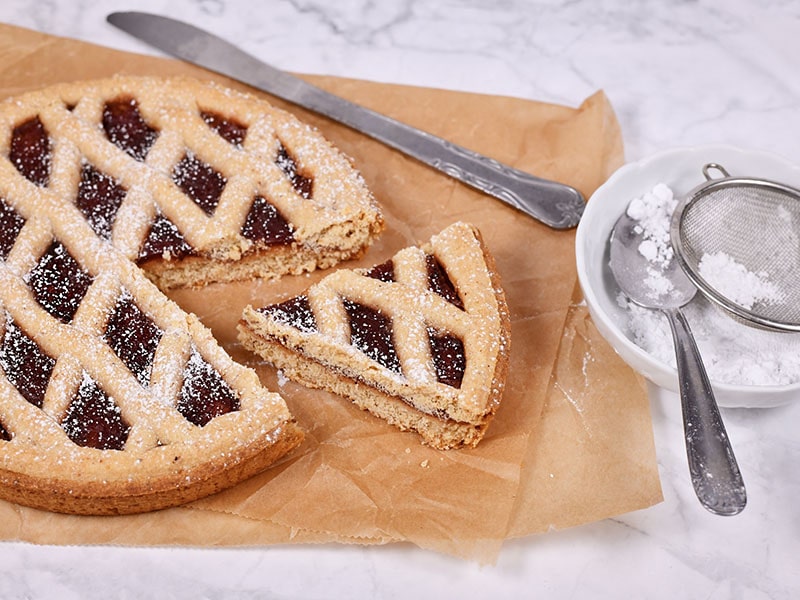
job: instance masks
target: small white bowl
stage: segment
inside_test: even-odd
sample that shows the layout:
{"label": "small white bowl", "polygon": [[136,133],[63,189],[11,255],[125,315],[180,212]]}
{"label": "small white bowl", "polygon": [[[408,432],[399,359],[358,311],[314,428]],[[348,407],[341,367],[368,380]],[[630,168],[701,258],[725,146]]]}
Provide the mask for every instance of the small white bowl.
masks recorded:
{"label": "small white bowl", "polygon": [[[578,276],[589,311],[598,329],[626,363],[658,386],[675,392],[679,389],[676,369],[656,359],[629,339],[625,333],[627,317],[616,301],[619,290],[608,265],[608,239],[614,224],[631,200],[651,190],[658,182],[666,183],[678,198],[705,181],[701,170],[704,165],[713,162],[720,164],[733,176],[749,176],[775,180],[796,187],[800,187],[800,168],[780,157],[768,153],[743,150],[728,146],[703,146],[669,150],[620,168],[591,196],[577,230],[576,241],[576,255]],[[800,399],[800,384],[772,386],[734,385],[711,381],[718,404],[729,407],[767,407],[781,405]]]}

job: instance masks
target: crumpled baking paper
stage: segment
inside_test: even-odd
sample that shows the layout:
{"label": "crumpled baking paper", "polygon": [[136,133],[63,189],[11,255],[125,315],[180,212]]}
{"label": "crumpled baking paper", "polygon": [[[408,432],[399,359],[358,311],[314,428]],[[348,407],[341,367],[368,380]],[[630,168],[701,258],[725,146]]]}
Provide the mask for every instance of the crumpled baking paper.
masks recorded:
{"label": "crumpled baking paper", "polygon": [[[427,549],[481,562],[496,561],[504,540],[574,526],[649,506],[662,500],[645,383],[622,362],[596,331],[581,300],[574,259],[574,231],[555,231],[514,210],[360,134],[264,94],[259,94],[311,123],[354,160],[383,209],[388,228],[362,259],[342,265],[350,268],[381,263],[402,247],[424,241],[458,219],[478,226],[497,263],[509,303],[512,322],[512,345],[506,395],[486,436],[477,449],[438,451],[421,445],[414,433],[403,433],[335,396],[278,380],[273,369],[239,347],[234,326],[245,304],[266,304],[298,293],[326,273],[171,292],[172,298],[201,317],[233,357],[256,368],[265,385],[282,393],[307,435],[304,444],[271,469],[227,491],[186,506],[147,514],[117,517],[83,517],[53,514],[0,501],[0,539],[56,544],[189,545],[201,546],[331,542],[372,544],[405,541]],[[623,162],[621,134],[612,107],[600,91],[575,108],[516,99],[317,76],[304,76],[324,89],[533,174],[573,185],[587,197]],[[61,81],[106,77],[117,73],[147,75],[190,75],[244,89],[248,87],[181,62],[131,54],[0,24],[0,98]]]}

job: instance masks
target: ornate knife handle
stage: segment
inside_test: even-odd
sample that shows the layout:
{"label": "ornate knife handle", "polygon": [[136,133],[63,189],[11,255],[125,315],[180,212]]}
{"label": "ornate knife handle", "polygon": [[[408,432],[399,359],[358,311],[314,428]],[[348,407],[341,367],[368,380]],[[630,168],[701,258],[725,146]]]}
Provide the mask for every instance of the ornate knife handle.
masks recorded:
{"label": "ornate knife handle", "polygon": [[490,195],[497,198],[556,229],[563,229],[576,226],[581,218],[585,203],[581,193],[569,186],[537,177],[480,154],[448,142],[441,139],[444,148],[450,155],[451,162],[447,162],[444,157],[429,164],[449,175]]}
{"label": "ornate knife handle", "polygon": [[577,226],[586,203],[580,192],[570,186],[534,176],[363,107],[303,82],[304,86],[296,86],[294,91],[302,90],[301,102],[295,99],[294,102],[364,133],[431,166],[456,179],[500,200],[556,229],[565,229]]}

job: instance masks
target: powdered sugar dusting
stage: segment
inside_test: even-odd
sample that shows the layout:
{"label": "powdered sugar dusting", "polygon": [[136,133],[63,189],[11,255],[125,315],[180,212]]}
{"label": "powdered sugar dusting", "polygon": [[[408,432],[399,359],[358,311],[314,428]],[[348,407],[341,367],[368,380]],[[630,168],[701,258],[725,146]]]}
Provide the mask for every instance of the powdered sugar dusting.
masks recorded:
{"label": "powdered sugar dusting", "polygon": [[758,302],[770,304],[781,302],[783,298],[779,288],[769,280],[769,274],[763,271],[757,273],[751,272],[743,265],[725,253],[719,252],[703,255],[699,263],[699,272],[712,288],[716,289],[721,294],[742,307],[750,309]]}
{"label": "powdered sugar dusting", "polygon": [[651,295],[656,298],[665,296],[674,290],[674,286],[671,280],[664,276],[662,269],[652,268],[648,268],[646,272],[645,283]]}
{"label": "powdered sugar dusting", "polygon": [[[103,513],[153,509],[188,499],[186,493],[126,503],[124,482],[138,481],[143,472],[182,488],[192,485],[200,468],[205,481],[216,476],[208,467],[223,470],[281,438],[288,446],[301,439],[281,398],[261,388],[256,373],[232,361],[198,321],[162,295],[119,249],[117,230],[135,228],[124,250],[131,256],[139,234],[148,232],[141,215],[159,214],[159,206],[145,207],[166,177],[170,138],[161,135],[168,111],[153,105],[172,95],[145,78],[119,78],[88,84],[66,85],[31,94],[0,107],[0,132],[11,140],[15,124],[36,116],[36,128],[53,137],[34,158],[48,167],[39,175],[25,163],[0,155],[0,219],[7,229],[1,250],[0,380],[3,421],[0,425],[0,462],[8,471],[22,473],[34,480],[47,477],[48,487],[34,506]],[[120,96],[120,106],[142,108],[142,117],[159,131],[140,152],[129,128],[110,134],[97,119],[102,106],[99,99]],[[97,505],[88,508],[87,496],[99,482],[121,493],[95,498]],[[191,87],[170,89],[190,110],[195,102],[183,102],[204,88]],[[221,214],[219,223],[238,228],[236,220]],[[33,141],[15,145],[30,149],[39,144],[35,135]],[[146,88],[141,104],[130,100]],[[194,219],[180,214],[182,227]],[[69,495],[84,498],[73,506]],[[131,198],[140,204],[126,209]]]}
{"label": "powdered sugar dusting", "polygon": [[[800,334],[767,331],[747,326],[733,319],[698,294],[682,310],[689,323],[710,379],[715,382],[740,385],[786,385],[800,382]],[[677,203],[667,185],[659,184],[649,193],[632,201],[628,210],[629,216],[638,220],[648,243],[639,248],[640,253],[650,261],[646,284],[656,293],[667,290],[662,273],[674,256],[669,242],[669,222]],[[720,291],[745,308],[750,308],[758,302],[781,302],[779,290],[770,280],[767,272],[752,273],[728,255],[717,253],[701,257],[700,275]],[[674,368],[676,363],[672,334],[667,321],[660,312],[640,307],[629,301],[623,294],[618,294],[617,301],[627,317],[628,334],[634,342],[659,361]]]}
{"label": "powdered sugar dusting", "polygon": [[674,197],[672,190],[663,183],[659,183],[650,191],[639,197],[633,199],[628,206],[627,211],[628,216],[638,222],[635,232],[644,236],[639,248],[639,253],[654,265],[664,268],[673,260],[673,250],[671,245],[669,232],[670,222],[670,217],[676,207],[677,201]]}
{"label": "powdered sugar dusting", "polygon": [[665,271],[670,267],[674,258],[674,253],[670,239],[670,217],[677,203],[671,190],[665,184],[658,184],[650,191],[632,200],[627,207],[626,215],[636,222],[632,231],[643,238],[638,247],[639,254],[649,262],[644,281],[648,296],[655,300],[665,297],[674,291],[674,286],[670,278],[665,275]]}
{"label": "powdered sugar dusting", "polygon": [[[800,335],[753,328],[739,323],[699,295],[682,309],[691,329],[710,379],[715,382],[737,385],[788,385],[800,382]],[[672,337],[667,320],[658,312],[642,308],[620,297],[621,305],[627,313],[629,334],[635,343],[660,362],[675,368],[676,362]]]}

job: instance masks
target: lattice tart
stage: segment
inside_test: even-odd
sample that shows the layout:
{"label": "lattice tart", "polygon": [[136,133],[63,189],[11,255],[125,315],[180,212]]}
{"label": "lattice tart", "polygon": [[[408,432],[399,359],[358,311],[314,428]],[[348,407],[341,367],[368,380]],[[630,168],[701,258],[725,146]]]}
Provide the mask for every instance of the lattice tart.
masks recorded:
{"label": "lattice tart", "polygon": [[419,432],[424,442],[439,449],[478,445],[502,398],[510,339],[509,315],[494,262],[475,227],[456,222],[422,246],[403,249],[386,262],[366,270],[337,270],[298,296],[275,305],[245,309],[238,328],[242,344],[280,369],[290,379],[339,394],[401,429]]}
{"label": "lattice tart", "polygon": [[[263,470],[302,441],[302,434],[281,397],[262,388],[255,372],[232,361],[197,318],[186,313],[164,296],[138,266],[162,265],[149,272],[163,285],[222,279],[214,264],[224,264],[237,276],[261,272],[263,264],[247,257],[269,256],[277,234],[281,250],[276,271],[304,269],[359,253],[380,222],[362,183],[345,160],[312,131],[265,104],[239,94],[191,82],[121,79],[61,86],[23,96],[0,104],[0,498],[41,508],[77,514],[120,514],[164,508],[213,493]],[[209,170],[226,180],[218,197],[204,194]],[[187,275],[190,263],[201,275]],[[310,264],[294,262],[293,252]]]}
{"label": "lattice tart", "polygon": [[104,80],[61,85],[30,93],[4,105],[4,137],[12,152],[38,155],[29,161],[31,180],[75,201],[97,236],[111,241],[123,254],[146,270],[162,289],[260,277],[266,278],[324,268],[362,253],[384,226],[375,201],[349,159],[331,145],[316,130],[299,122],[295,117],[255,97],[188,78],[165,79],[118,77]]}

